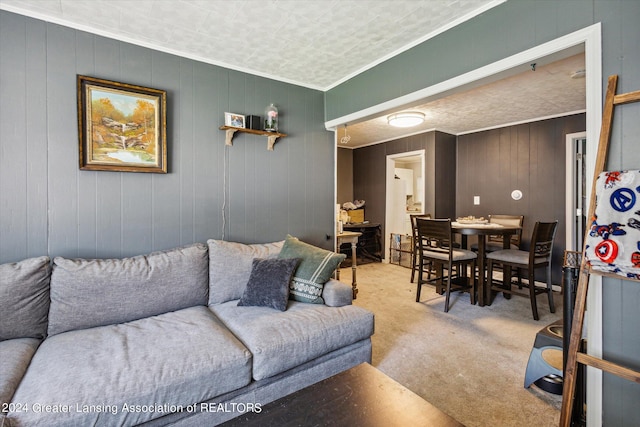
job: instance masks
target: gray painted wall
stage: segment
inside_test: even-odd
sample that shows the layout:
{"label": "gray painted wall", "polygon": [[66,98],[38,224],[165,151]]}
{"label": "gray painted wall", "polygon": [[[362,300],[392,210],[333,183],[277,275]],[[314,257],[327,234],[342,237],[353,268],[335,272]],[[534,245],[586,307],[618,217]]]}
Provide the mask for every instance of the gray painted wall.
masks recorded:
{"label": "gray painted wall", "polygon": [[[602,87],[606,89],[606,78],[615,73],[620,76],[618,93],[640,90],[640,30],[638,23],[640,16],[640,0],[511,0],[479,16],[413,48],[334,88],[326,94],[326,117],[330,120],[424,88],[599,22],[602,26]],[[603,287],[604,358],[625,363],[636,370],[640,369],[640,336],[637,326],[640,322],[640,286],[634,283],[606,278]],[[640,104],[617,107],[607,166],[608,170],[625,169],[640,169],[640,152],[637,135],[640,135]],[[604,425],[621,426],[640,425],[640,385],[605,374],[604,385]]]}
{"label": "gray painted wall", "polygon": [[[264,242],[285,239],[287,232],[313,244],[333,248],[333,242],[324,236],[333,235],[335,146],[332,134],[324,129],[324,93],[186,59],[6,12],[0,10],[0,263],[41,255],[76,257],[120,257],[146,253],[213,238],[247,242]],[[166,90],[168,97],[168,174],[80,171],[78,167],[78,145],[76,99],[76,74],[92,76]],[[244,134],[235,136],[233,147],[224,148],[224,132],[219,130],[225,111],[261,115],[271,101],[279,107],[282,131],[290,135],[278,141],[273,152],[267,151],[267,138]]]}

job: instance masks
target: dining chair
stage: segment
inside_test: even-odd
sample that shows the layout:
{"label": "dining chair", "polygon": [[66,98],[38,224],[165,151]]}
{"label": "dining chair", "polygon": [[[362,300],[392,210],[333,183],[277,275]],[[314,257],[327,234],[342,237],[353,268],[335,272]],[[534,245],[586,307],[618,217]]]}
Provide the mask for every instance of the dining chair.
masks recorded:
{"label": "dining chair", "polygon": [[[537,221],[532,234],[530,247],[528,251],[512,249],[505,249],[492,252],[487,255],[488,269],[487,279],[492,291],[502,292],[506,295],[516,295],[530,297],[531,307],[534,319],[539,321],[536,298],[538,294],[546,293],[548,297],[550,312],[555,312],[551,283],[551,263],[553,244],[557,228],[558,221],[550,222],[543,222]],[[525,293],[511,289],[511,268],[517,269],[520,278],[520,271],[526,270],[528,274],[528,282],[526,286],[520,282],[520,286],[528,287],[529,292]],[[535,270],[545,268],[546,276],[546,288],[535,286]],[[503,279],[501,284],[494,284],[493,275],[493,270],[496,265],[500,265],[503,269]]]}
{"label": "dining chair", "polygon": [[[510,249],[520,249],[522,230],[524,219],[524,215],[488,215],[488,222],[498,224],[505,226],[516,226],[520,227],[520,231],[518,233],[511,235],[510,242]],[[488,235],[484,251],[487,253],[504,249],[503,236],[499,235]],[[477,243],[471,245],[472,250],[477,251]]]}
{"label": "dining chair", "polygon": [[[411,265],[411,283],[413,283],[415,278],[415,274],[419,267],[418,256],[419,248],[417,228],[416,222],[416,218],[420,217],[428,219],[432,218],[430,214],[410,214],[411,227],[412,231],[412,242]],[[429,263],[425,266],[429,279],[431,276],[431,263]]]}
{"label": "dining chair", "polygon": [[[453,287],[457,290],[470,292],[471,305],[476,303],[476,283],[475,270],[477,254],[471,251],[454,247],[453,242],[453,236],[450,219],[431,219],[416,217],[416,226],[418,237],[418,258],[419,262],[418,273],[418,280],[416,296],[416,302],[420,302],[421,285],[436,282],[436,292],[441,293],[444,279],[446,279],[444,312],[449,312],[450,293]],[[425,280],[423,276],[425,263],[433,263],[436,277]],[[471,277],[466,276],[467,266],[471,266]],[[446,268],[447,276],[443,274]]]}

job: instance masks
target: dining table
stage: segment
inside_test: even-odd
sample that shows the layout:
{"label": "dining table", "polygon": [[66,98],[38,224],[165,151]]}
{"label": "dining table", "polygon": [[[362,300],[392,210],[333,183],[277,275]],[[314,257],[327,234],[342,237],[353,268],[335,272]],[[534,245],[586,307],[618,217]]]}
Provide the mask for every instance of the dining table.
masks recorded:
{"label": "dining table", "polygon": [[515,226],[507,226],[495,223],[491,223],[486,221],[473,221],[465,222],[453,221],[451,224],[453,234],[461,234],[461,244],[463,248],[467,248],[467,240],[468,236],[473,235],[477,236],[478,242],[478,258],[477,262],[478,268],[478,296],[477,300],[479,306],[491,305],[492,300],[491,291],[491,282],[487,283],[486,272],[486,237],[490,235],[499,235],[503,237],[503,248],[510,249],[510,237],[515,234],[521,231],[521,227]]}

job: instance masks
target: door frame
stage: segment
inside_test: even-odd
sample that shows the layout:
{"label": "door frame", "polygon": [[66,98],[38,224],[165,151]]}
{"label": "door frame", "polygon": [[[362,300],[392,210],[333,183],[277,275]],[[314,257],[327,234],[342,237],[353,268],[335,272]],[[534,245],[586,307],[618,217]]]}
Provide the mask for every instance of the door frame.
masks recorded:
{"label": "door frame", "polygon": [[[390,223],[389,214],[392,201],[391,195],[389,190],[395,175],[394,171],[396,162],[396,160],[408,157],[421,157],[421,171],[423,183],[423,188],[426,188],[425,166],[426,162],[426,150],[424,149],[399,153],[386,156],[386,168],[385,191],[385,220],[384,237],[383,260],[388,263],[390,259]],[[425,201],[423,196],[422,212],[415,212],[418,214],[424,214]]]}

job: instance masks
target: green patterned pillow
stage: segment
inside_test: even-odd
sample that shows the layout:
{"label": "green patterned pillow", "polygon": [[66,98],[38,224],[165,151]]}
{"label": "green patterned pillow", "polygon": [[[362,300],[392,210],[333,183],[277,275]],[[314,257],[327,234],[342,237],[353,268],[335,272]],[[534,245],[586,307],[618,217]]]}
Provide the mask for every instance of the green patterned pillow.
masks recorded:
{"label": "green patterned pillow", "polygon": [[332,276],[334,271],[346,257],[346,255],[325,250],[303,242],[288,234],[278,258],[298,258],[301,260],[296,270],[290,283],[290,298],[296,301],[319,304],[323,304],[322,293],[324,285]]}

